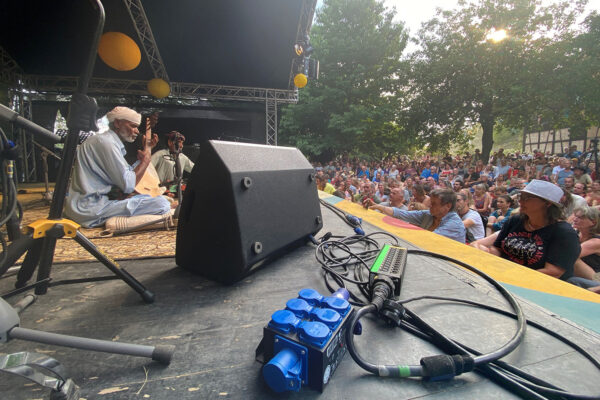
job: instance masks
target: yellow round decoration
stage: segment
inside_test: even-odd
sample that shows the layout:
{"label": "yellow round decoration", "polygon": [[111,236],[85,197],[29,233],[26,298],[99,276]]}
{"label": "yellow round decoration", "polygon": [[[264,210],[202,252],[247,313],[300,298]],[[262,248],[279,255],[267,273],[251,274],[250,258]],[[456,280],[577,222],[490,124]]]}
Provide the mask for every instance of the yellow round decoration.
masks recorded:
{"label": "yellow round decoration", "polygon": [[297,88],[301,88],[305,87],[308,81],[307,78],[307,76],[301,73],[298,74],[294,76],[294,83]]}
{"label": "yellow round decoration", "polygon": [[105,32],[100,39],[98,49],[98,53],[103,62],[112,68],[121,71],[129,71],[135,69],[139,64],[141,60],[141,53],[140,49],[133,39],[123,33],[117,32]]}
{"label": "yellow round decoration", "polygon": [[148,82],[147,87],[149,93],[155,97],[159,99],[163,98],[168,96],[170,92],[170,87],[168,83],[162,79],[158,78],[154,78]]}

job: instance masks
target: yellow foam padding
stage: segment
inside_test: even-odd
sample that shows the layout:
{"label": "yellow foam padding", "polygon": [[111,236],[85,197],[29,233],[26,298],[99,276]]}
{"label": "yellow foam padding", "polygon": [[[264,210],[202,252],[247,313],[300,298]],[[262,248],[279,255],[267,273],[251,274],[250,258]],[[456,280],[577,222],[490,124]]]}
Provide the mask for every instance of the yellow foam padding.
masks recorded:
{"label": "yellow foam padding", "polygon": [[[379,212],[366,209],[360,205],[346,200],[338,201],[334,206],[360,218],[424,250],[441,254],[458,260],[473,266],[479,269],[498,281],[520,287],[556,295],[593,302],[600,303],[600,296],[597,294],[504,259],[447,238],[426,230],[409,229],[393,226],[383,221],[385,215]],[[319,191],[320,198],[326,198],[331,196]]]}

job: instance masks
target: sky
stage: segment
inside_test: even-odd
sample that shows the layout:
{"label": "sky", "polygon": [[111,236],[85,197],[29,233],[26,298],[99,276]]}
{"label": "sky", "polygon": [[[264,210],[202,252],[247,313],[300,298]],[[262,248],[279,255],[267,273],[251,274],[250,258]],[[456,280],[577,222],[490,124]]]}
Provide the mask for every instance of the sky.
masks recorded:
{"label": "sky", "polygon": [[[421,23],[426,21],[435,16],[435,11],[437,7],[447,10],[457,8],[458,0],[383,0],[387,8],[396,7],[397,19],[404,21],[406,26],[410,31],[411,35],[415,35],[420,27]],[[594,9],[600,11],[600,0],[588,0],[588,5],[585,14]],[[321,6],[323,0],[318,0],[317,4],[317,8]],[[553,3],[553,0],[545,0],[544,3]]]}
{"label": "sky", "polygon": [[435,16],[437,7],[447,10],[456,8],[458,1],[456,0],[385,0],[384,2],[387,8],[396,7],[396,18],[404,22],[406,27],[410,30],[410,35],[415,35],[420,27],[421,23],[426,21]]}

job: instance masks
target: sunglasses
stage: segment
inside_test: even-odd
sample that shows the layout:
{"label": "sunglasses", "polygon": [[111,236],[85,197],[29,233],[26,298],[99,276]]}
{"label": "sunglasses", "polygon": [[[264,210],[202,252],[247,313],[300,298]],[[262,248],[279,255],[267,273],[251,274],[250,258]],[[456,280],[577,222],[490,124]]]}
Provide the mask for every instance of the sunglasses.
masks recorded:
{"label": "sunglasses", "polygon": [[519,201],[523,201],[534,198],[546,201],[545,200],[539,197],[528,193],[522,193],[524,192],[520,193],[519,193],[518,197]]}

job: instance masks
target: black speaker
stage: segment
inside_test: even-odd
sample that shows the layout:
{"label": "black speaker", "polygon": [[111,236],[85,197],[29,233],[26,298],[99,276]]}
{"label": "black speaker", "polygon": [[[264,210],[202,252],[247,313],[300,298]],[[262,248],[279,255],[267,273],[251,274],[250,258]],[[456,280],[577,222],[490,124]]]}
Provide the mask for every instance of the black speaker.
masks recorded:
{"label": "black speaker", "polygon": [[180,266],[222,283],[232,283],[241,279],[263,263],[306,241],[309,235],[315,235],[322,227],[322,219],[313,167],[297,148],[270,146],[211,140],[203,144],[190,177],[183,197],[179,218],[176,245],[176,263]]}

